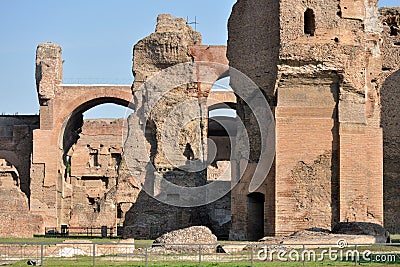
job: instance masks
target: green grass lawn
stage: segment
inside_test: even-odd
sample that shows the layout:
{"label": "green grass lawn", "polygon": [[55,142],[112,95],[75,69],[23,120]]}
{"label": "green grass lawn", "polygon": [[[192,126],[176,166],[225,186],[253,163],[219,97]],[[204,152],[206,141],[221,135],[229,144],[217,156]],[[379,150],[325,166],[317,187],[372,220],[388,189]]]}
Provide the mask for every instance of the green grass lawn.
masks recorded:
{"label": "green grass lawn", "polygon": [[[272,262],[268,261],[259,261],[255,260],[252,266],[250,261],[233,262],[236,260],[231,255],[227,254],[212,254],[210,255],[203,255],[209,262],[202,262],[201,266],[210,267],[214,266],[229,267],[238,267],[253,266],[258,267],[265,266],[303,266],[302,262],[283,262],[276,259]],[[122,267],[123,266],[146,266],[144,261],[144,250],[136,252],[142,256],[135,259],[123,256],[116,257],[106,256],[100,256],[95,258],[95,266],[105,267],[110,266]],[[395,262],[377,263],[379,262],[363,262],[356,264],[362,266],[400,266],[400,245],[395,245],[389,246],[386,245],[382,246],[358,246],[359,251],[370,250],[373,254],[386,253],[390,253],[398,255]],[[43,266],[55,267],[62,266],[92,266],[93,258],[89,256],[80,256],[71,259],[65,258],[45,258]],[[184,267],[199,266],[195,256],[193,261],[177,262],[165,255],[154,255],[149,257],[148,265],[153,267],[160,266]],[[65,240],[72,240],[79,242],[80,238],[54,238],[37,237],[33,238],[0,238],[0,243],[44,243],[49,244],[56,243],[60,243]],[[305,266],[355,266],[355,261],[344,262],[328,260],[327,256],[323,262],[305,262]],[[99,244],[106,244],[112,242],[118,242],[118,239],[81,238],[81,240],[90,240],[94,243]],[[135,247],[140,248],[151,247],[153,240],[135,240]],[[10,264],[1,264],[8,266],[27,266],[26,260]],[[392,235],[392,243],[400,243],[400,235]],[[221,241],[220,244],[245,244],[246,242]],[[316,249],[318,255],[322,249]],[[347,249],[352,249],[355,247],[351,246]],[[215,260],[211,257],[215,256]],[[256,259],[256,254],[253,258]]]}
{"label": "green grass lawn", "polygon": [[400,235],[391,235],[392,244],[393,243],[400,243]]}

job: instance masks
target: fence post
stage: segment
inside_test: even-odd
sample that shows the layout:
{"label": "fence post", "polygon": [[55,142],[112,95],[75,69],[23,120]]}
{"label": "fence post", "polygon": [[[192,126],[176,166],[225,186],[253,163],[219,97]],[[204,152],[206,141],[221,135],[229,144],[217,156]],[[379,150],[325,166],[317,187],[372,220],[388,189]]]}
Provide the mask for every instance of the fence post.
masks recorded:
{"label": "fence post", "polygon": [[358,263],[359,258],[358,245],[355,245],[356,254],[355,255],[355,265],[359,264]]}
{"label": "fence post", "polygon": [[148,267],[148,244],[146,243],[145,258],[145,266]]}
{"label": "fence post", "polygon": [[43,262],[44,256],[44,248],[43,243],[41,243],[40,254],[41,252],[40,257],[40,265],[43,266],[44,264],[44,260]]}
{"label": "fence post", "polygon": [[95,262],[96,252],[96,245],[97,244],[93,243],[92,256],[92,266],[95,266]]}
{"label": "fence post", "polygon": [[254,264],[254,244],[251,244],[251,266],[255,265]]}
{"label": "fence post", "polygon": [[202,254],[201,250],[202,246],[203,245],[199,244],[199,266],[202,266]]}

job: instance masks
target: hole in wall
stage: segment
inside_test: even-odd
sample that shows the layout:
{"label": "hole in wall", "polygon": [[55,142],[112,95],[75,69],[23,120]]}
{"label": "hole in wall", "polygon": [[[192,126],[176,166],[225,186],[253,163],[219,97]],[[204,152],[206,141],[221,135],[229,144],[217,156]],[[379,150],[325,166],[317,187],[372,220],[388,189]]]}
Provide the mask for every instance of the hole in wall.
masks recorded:
{"label": "hole in wall", "polygon": [[310,35],[310,36],[314,36],[315,30],[315,15],[313,10],[308,8],[304,13],[304,33]]}
{"label": "hole in wall", "polygon": [[394,26],[390,26],[390,36],[397,36],[398,34],[398,29],[395,27]]}

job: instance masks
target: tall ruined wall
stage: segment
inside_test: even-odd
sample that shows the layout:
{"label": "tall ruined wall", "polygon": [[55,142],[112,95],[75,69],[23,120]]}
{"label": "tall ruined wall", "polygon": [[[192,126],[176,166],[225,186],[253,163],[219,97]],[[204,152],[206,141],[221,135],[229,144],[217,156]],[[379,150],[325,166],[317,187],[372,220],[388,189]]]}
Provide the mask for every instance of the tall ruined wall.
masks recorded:
{"label": "tall ruined wall", "polygon": [[0,237],[32,237],[33,234],[38,234],[43,232],[43,217],[36,215],[32,215],[29,208],[31,192],[30,173],[32,150],[32,134],[33,130],[39,127],[39,120],[38,116],[22,116],[17,115],[13,116],[1,116],[0,119],[0,219]]}
{"label": "tall ruined wall", "polygon": [[37,47],[36,54],[36,70],[35,74],[38,99],[40,106],[40,128],[33,131],[33,150],[32,163],[30,171],[31,185],[31,193],[30,208],[32,212],[43,216],[45,227],[52,227],[56,226],[58,222],[57,218],[60,214],[58,210],[60,206],[61,191],[56,184],[60,177],[58,176],[57,166],[62,159],[59,159],[57,150],[58,136],[53,136],[52,131],[54,128],[54,110],[58,107],[55,103],[56,92],[57,87],[62,81],[62,64],[61,47],[53,43],[43,43]]}
{"label": "tall ruined wall", "polygon": [[[212,85],[202,85],[185,79],[193,74],[189,67],[176,67],[181,71],[180,75],[172,73],[169,79],[160,84],[154,79],[159,72],[177,64],[191,62],[199,58],[211,60],[215,59],[226,62],[226,58],[219,59],[222,49],[215,47],[201,47],[201,35],[186,24],[184,19],[174,18],[170,15],[159,15],[157,22],[156,31],[136,44],[133,51],[133,72],[135,76],[135,81],[133,87],[135,113],[131,115],[129,122],[130,136],[124,154],[131,170],[138,180],[147,186],[147,192],[141,191],[137,201],[127,213],[124,225],[124,236],[131,236],[137,238],[154,238],[166,232],[194,225],[206,225],[212,227],[212,220],[207,207],[188,207],[184,208],[166,204],[152,197],[148,193],[154,194],[168,202],[185,198],[178,192],[172,193],[163,188],[167,181],[179,186],[192,187],[198,187],[207,184],[207,170],[191,171],[184,169],[205,161],[207,152],[207,142],[203,142],[207,136],[207,114],[206,97]],[[146,124],[144,146],[140,135]],[[217,229],[220,234],[222,229]]]}
{"label": "tall ruined wall", "polygon": [[30,181],[30,168],[31,164],[33,131],[39,127],[39,117],[36,115],[17,115],[15,116],[0,116],[0,157],[8,161],[17,168],[19,175],[19,181],[17,181],[19,187],[25,194],[29,200],[31,194]]}
{"label": "tall ruined wall", "polygon": [[382,8],[380,11],[380,17],[383,23],[382,41],[383,39],[382,50],[383,61],[382,72],[379,80],[381,88],[380,90],[382,112],[381,119],[381,123],[383,130],[383,141],[384,187],[384,226],[392,233],[400,233],[400,227],[399,227],[400,213],[399,208],[400,204],[399,189],[398,182],[400,178],[400,173],[399,169],[400,163],[400,108],[399,110],[400,102],[400,8]]}
{"label": "tall ruined wall", "polygon": [[61,47],[53,43],[43,43],[38,45],[36,53],[36,81],[40,110],[40,129],[36,129],[33,134],[33,150],[32,163],[30,171],[31,183],[31,197],[30,208],[33,213],[44,216],[45,227],[58,227],[62,224],[68,224],[71,204],[70,200],[71,188],[67,181],[68,159],[68,153],[72,145],[76,143],[82,123],[82,113],[95,106],[105,103],[111,103],[128,106],[132,98],[132,93],[129,85],[68,85],[62,84],[62,64]]}
{"label": "tall ruined wall", "polygon": [[[277,133],[277,196],[280,202],[277,208],[288,212],[281,212],[276,218],[280,223],[277,233],[304,228],[313,227],[331,228],[339,221],[369,221],[382,223],[382,200],[381,151],[380,147],[382,143],[379,125],[380,114],[376,80],[381,69],[381,58],[379,46],[379,36],[380,32],[376,2],[346,1],[304,2],[296,1],[281,1],[280,7],[281,43],[278,77],[276,86],[278,97],[276,113]],[[300,203],[314,201],[312,197],[304,195],[302,201],[291,195],[297,191],[296,187],[307,188],[312,184],[293,179],[294,166],[303,162],[307,164],[318,162],[328,171],[328,175],[319,174],[320,191],[314,194],[323,210],[310,209],[308,204]],[[319,167],[315,166],[312,172],[304,173],[302,181],[312,179],[313,171],[318,172]],[[327,156],[328,160],[324,162],[318,159]],[[371,184],[378,185],[372,189]]]}
{"label": "tall ruined wall", "polygon": [[[339,221],[364,221],[383,222],[382,197],[382,133],[379,127],[380,111],[377,80],[381,69],[381,56],[379,44],[380,31],[376,1],[292,1],[287,0],[263,2],[250,0],[238,0],[234,7],[229,22],[228,58],[231,66],[237,68],[253,79],[265,94],[275,114],[276,132],[276,163],[265,182],[265,188],[257,190],[265,195],[264,212],[264,235],[283,234],[310,227],[320,227],[329,229]],[[245,183],[234,188],[232,200],[232,238],[243,239],[252,234],[248,226],[252,224],[247,211],[250,194],[245,178],[252,174],[252,168],[246,170],[243,176]],[[249,138],[252,146],[257,148],[257,122],[251,121],[251,111],[238,100],[238,113],[252,134]],[[259,153],[253,148],[249,158],[255,162]],[[235,87],[235,77],[231,77],[233,90],[241,90]],[[319,202],[318,207],[314,207],[312,202]]]}
{"label": "tall ruined wall", "polygon": [[[229,34],[227,55],[231,66],[244,73],[260,87],[271,106],[275,105],[276,99],[274,86],[276,79],[280,43],[279,20],[279,1],[265,1],[247,0],[237,2],[234,6],[228,24],[228,34]],[[248,213],[248,199],[250,179],[257,164],[261,146],[259,127],[250,109],[243,100],[237,99],[237,115],[244,123],[249,132],[250,154],[250,163],[240,182],[232,191],[232,226],[230,238],[235,239],[257,239],[262,237],[264,233],[257,233],[251,237],[251,219],[259,220]],[[272,234],[275,232],[275,185],[274,168],[272,168],[264,188],[257,190],[265,194],[264,211],[264,232]],[[234,84],[240,84],[235,75],[231,75],[231,85],[234,90],[241,90]],[[240,168],[240,158],[234,163],[239,165],[239,171],[245,171]]]}

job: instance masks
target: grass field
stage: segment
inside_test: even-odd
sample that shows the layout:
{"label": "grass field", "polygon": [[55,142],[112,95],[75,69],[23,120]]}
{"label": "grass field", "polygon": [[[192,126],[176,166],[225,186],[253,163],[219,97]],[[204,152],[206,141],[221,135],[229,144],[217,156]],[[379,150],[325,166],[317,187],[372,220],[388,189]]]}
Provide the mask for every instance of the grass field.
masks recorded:
{"label": "grass field", "polygon": [[[222,254],[212,253],[214,254],[203,255],[201,266],[206,267],[218,266],[225,267],[238,267],[253,266],[258,267],[265,266],[302,266],[303,262],[282,262],[275,258],[274,261],[257,261],[255,255],[253,265],[252,265],[249,257],[247,262],[243,261],[235,262],[234,255]],[[151,247],[153,240],[135,240],[135,246],[138,250],[137,254],[142,257],[131,258],[118,255],[98,256],[94,258],[95,262],[95,266],[103,267],[110,266],[120,267],[125,266],[146,266],[144,256],[145,247]],[[378,246],[361,246],[357,248],[361,251],[366,250],[370,250],[373,256],[380,254],[387,255],[391,254],[395,255],[395,260],[390,262],[362,262],[357,264],[363,266],[400,266],[400,245],[384,246]],[[158,255],[153,254],[148,257],[148,266],[156,267],[157,266],[188,267],[200,266],[196,256],[188,261],[178,261],[183,258],[176,260],[169,254]],[[43,266],[55,267],[64,266],[93,266],[93,257],[89,256],[77,256],[73,258],[65,258],[61,257],[55,258],[44,258]],[[48,244],[59,243],[69,238],[52,238],[36,237],[27,239],[13,238],[1,238],[0,243],[44,243]],[[347,262],[343,261],[333,261],[325,257],[325,260],[321,262],[306,261],[304,266],[354,266],[356,263],[352,261]],[[95,239],[85,238],[79,239],[73,238],[74,241],[79,242],[79,240],[90,240],[94,243],[99,244],[106,244],[112,242],[118,242],[118,239],[103,239],[93,238]],[[27,260],[20,261],[12,263],[12,262],[3,261],[1,265],[10,266],[27,266]],[[392,235],[392,243],[400,243],[400,235]],[[220,244],[243,244],[244,242],[221,241]],[[318,256],[321,252],[321,249],[316,249]],[[351,246],[347,249],[352,249],[355,247]]]}

